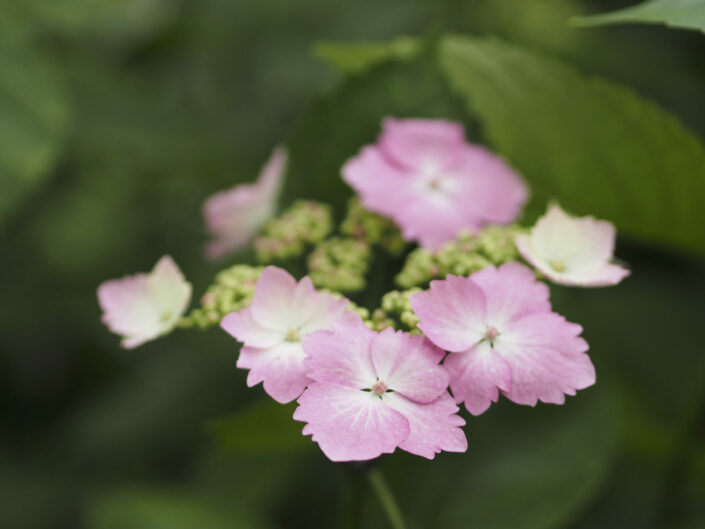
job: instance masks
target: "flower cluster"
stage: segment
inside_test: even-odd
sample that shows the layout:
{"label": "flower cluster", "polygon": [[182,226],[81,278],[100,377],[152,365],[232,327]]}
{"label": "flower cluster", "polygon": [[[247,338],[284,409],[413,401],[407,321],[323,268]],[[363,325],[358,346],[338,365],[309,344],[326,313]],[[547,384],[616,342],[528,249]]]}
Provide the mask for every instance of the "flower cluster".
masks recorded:
{"label": "flower cluster", "polygon": [[[564,285],[590,287],[618,284],[630,271],[613,261],[615,230],[612,224],[589,217],[575,218],[553,204],[532,228],[514,225],[528,196],[526,184],[500,157],[466,141],[461,125],[445,121],[385,119],[381,137],[343,165],[342,175],[357,193],[336,235],[328,206],[302,201],[272,220],[286,158],[283,150],[276,150],[256,185],[241,186],[206,201],[206,224],[216,237],[207,254],[218,257],[239,247],[263,229],[255,244],[260,263],[301,256],[308,249],[308,275],[299,281],[283,268],[237,265],[221,272],[201,300],[201,306],[183,318],[192,290],[172,260],[164,256],[151,273],[109,281],[99,287],[98,296],[108,328],[123,336],[124,347],[133,347],[171,331],[175,326],[203,328],[218,324],[241,344],[237,366],[248,371],[247,386],[262,384],[265,392],[279,403],[298,401],[293,418],[306,424],[303,429],[332,461],[368,460],[399,449],[430,459],[441,451],[462,452],[468,448],[459,403],[473,416],[484,412],[502,395],[518,405],[557,404],[595,383],[595,371],[581,327],[553,311],[547,280]],[[381,251],[393,254],[388,263],[415,241],[422,247],[409,250],[395,282],[404,289],[384,293],[377,308],[361,306],[343,296],[366,289],[371,262]]]}

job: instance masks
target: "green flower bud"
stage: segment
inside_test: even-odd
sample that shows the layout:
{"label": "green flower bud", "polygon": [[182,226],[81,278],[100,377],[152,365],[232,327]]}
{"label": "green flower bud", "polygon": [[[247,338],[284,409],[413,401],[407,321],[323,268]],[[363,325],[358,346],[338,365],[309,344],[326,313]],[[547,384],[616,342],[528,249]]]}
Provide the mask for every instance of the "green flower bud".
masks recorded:
{"label": "green flower bud", "polygon": [[364,241],[370,246],[377,245],[386,249],[391,253],[398,254],[403,250],[405,243],[398,228],[391,220],[371,212],[367,210],[360,204],[359,199],[356,197],[351,199],[348,205],[348,212],[340,227],[342,234]]}
{"label": "green flower bud", "polygon": [[365,275],[369,267],[371,253],[368,244],[363,241],[353,239],[331,238],[317,244],[313,252],[309,255],[308,262],[309,274],[313,282],[317,286],[341,292],[352,292],[362,290],[365,286]]}
{"label": "green flower bud", "polygon": [[331,233],[333,226],[331,208],[327,205],[312,201],[300,201],[295,202],[280,216],[267,222],[264,227],[261,235],[254,240],[254,247],[258,260],[263,263],[268,263],[278,260],[284,260],[298,257],[303,254],[307,247],[325,239]]}

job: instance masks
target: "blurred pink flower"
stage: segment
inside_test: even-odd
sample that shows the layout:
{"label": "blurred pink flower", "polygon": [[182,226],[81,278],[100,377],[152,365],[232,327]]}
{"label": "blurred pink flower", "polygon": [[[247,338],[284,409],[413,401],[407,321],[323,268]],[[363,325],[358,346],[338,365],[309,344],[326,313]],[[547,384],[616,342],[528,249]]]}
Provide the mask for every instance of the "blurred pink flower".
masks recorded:
{"label": "blurred pink flower", "polygon": [[445,354],[422,336],[414,336],[389,329],[377,334],[359,322],[353,325],[338,325],[331,331],[322,331],[308,335],[303,340],[309,376],[313,381],[299,399],[294,419],[307,423],[303,430],[304,435],[311,434],[327,457],[334,461],[368,460],[393,451],[398,447],[411,453],[431,459],[441,451],[464,452],[467,448],[467,441],[461,427],[465,422],[457,413],[458,409],[447,390],[449,376],[439,364]]}
{"label": "blurred pink flower", "polygon": [[187,282],[176,264],[170,256],[163,256],[150,273],[142,273],[104,282],[97,289],[98,300],[103,312],[102,320],[111,331],[124,337],[121,343],[124,348],[133,348],[167,333],[173,329],[186,309],[191,298],[191,285]]}
{"label": "blurred pink flower", "polygon": [[527,188],[520,177],[502,159],[480,146],[467,143],[461,124],[440,120],[387,118],[383,122],[383,130],[377,144],[365,146],[358,155],[347,162],[342,169],[343,179],[356,190],[366,208],[392,219],[399,225],[406,239],[418,241],[421,246],[435,248],[455,238],[461,230],[476,231],[487,223],[508,224],[517,218],[528,196]]}
{"label": "blurred pink flower", "polygon": [[203,207],[203,211],[206,227],[215,239],[205,247],[205,254],[210,259],[217,259],[247,245],[265,223],[274,215],[278,198],[282,185],[287,163],[287,154],[284,148],[278,147],[273,152],[260,174],[256,183],[238,185],[228,190],[217,193],[206,200]]}
{"label": "blurred pink flower", "polygon": [[249,387],[262,382],[265,390],[272,398],[281,403],[290,402],[299,396],[309,382],[303,362],[305,355],[300,339],[315,331],[329,328],[337,322],[359,320],[358,316],[347,308],[349,302],[315,290],[309,277],[305,277],[298,283],[289,273],[279,268],[270,266],[263,271],[256,284],[252,304],[247,308],[226,315],[221,322],[221,327],[243,344],[236,366],[250,370],[246,381]]}
{"label": "blurred pink flower", "polygon": [[516,245],[522,256],[532,265],[553,282],[564,285],[590,287],[616,285],[630,273],[628,269],[612,263],[616,233],[614,225],[606,221],[601,221],[588,216],[579,218],[569,216],[558,205],[551,205],[544,217],[540,218],[529,234],[516,236]]}
{"label": "blurred pink flower", "polygon": [[508,263],[498,268],[489,266],[469,277],[448,276],[446,280],[431,282],[430,290],[412,295],[410,299],[413,310],[420,319],[419,327],[432,342],[451,353],[443,363],[450,376],[450,387],[457,402],[463,402],[473,415],[482,414],[498,397],[500,392],[515,403],[534,406],[538,401],[562,405],[566,397],[595,383],[595,369],[586,353],[588,344],[579,336],[583,329],[551,311],[548,286],[536,280],[534,271],[519,263]]}

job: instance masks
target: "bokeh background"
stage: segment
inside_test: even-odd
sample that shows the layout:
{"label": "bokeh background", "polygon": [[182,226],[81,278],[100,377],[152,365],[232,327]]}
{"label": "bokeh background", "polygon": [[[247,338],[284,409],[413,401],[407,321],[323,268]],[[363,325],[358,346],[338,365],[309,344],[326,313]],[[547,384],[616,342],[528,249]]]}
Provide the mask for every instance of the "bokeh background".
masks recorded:
{"label": "bokeh background", "polygon": [[[253,178],[275,143],[292,145],[292,172],[283,205],[300,195],[343,204],[349,194],[335,169],[365,141],[373,140],[381,117],[400,108],[409,115],[443,116],[466,122],[470,138],[482,142],[482,128],[457,99],[437,91],[438,78],[422,73],[398,77],[392,65],[348,79],[315,55],[317,41],[384,41],[402,35],[429,38],[448,32],[495,35],[519,47],[556,57],[584,72],[624,84],[676,115],[694,132],[705,135],[705,36],[652,25],[575,30],[566,23],[571,16],[617,8],[632,2],[585,0],[197,0],[2,0],[0,10],[0,528],[178,529],[351,527],[352,506],[362,504],[363,528],[388,527],[375,500],[360,482],[360,468],[330,463],[288,418],[291,408],[268,405],[261,388],[246,389],[244,372],[235,369],[236,343],[220,331],[182,331],[133,351],[124,351],[101,324],[94,290],[102,280],[150,268],[166,252],[173,256],[193,283],[196,299],[222,266],[252,258],[245,252],[217,265],[203,261],[202,202],[210,193]],[[700,254],[627,235],[619,240],[618,255],[631,265],[634,274],[617,288],[584,291],[553,288],[556,310],[584,325],[599,383],[561,407],[540,405],[535,410],[502,402],[468,424],[469,453],[439,456],[434,463],[396,453],[380,462],[412,528],[548,529],[705,527],[705,268]],[[231,426],[216,436],[209,423],[224,416]],[[349,92],[356,111],[345,111]],[[354,85],[373,86],[361,95]]]}

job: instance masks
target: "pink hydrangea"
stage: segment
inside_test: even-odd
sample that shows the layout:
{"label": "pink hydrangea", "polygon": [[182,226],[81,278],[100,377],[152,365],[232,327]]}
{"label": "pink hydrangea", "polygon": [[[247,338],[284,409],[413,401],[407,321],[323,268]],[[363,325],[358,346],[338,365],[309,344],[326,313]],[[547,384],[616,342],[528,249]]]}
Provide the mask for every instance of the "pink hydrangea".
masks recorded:
{"label": "pink hydrangea", "polygon": [[548,287],[537,280],[532,269],[518,263],[508,263],[498,268],[489,266],[469,277],[448,276],[445,280],[431,282],[430,290],[412,295],[410,299],[413,310],[420,319],[419,327],[432,342],[451,353],[443,363],[450,376],[450,387],[457,402],[463,402],[472,414],[482,414],[498,397],[500,392],[515,403],[534,406],[539,400],[546,403],[563,404],[566,395],[574,395],[577,390],[586,388],[595,382],[595,370],[586,352],[589,346],[580,336],[582,328],[551,311]]}
{"label": "pink hydrangea", "polygon": [[142,273],[104,282],[98,288],[97,294],[99,303],[103,311],[102,320],[111,331],[123,337],[121,344],[126,348],[134,348],[169,332],[174,328],[188,306],[191,295],[191,286],[185,279],[179,268],[170,256],[163,256],[150,273]]}
{"label": "pink hydrangea", "polygon": [[214,238],[205,248],[205,255],[211,259],[218,259],[247,245],[267,220],[274,215],[287,163],[286,150],[280,147],[275,149],[260,174],[256,183],[238,185],[228,190],[220,192],[208,198],[204,204],[203,211],[206,227]]}
{"label": "pink hydrangea", "polygon": [[619,265],[612,263],[616,233],[614,225],[606,221],[597,220],[591,216],[578,218],[567,215],[558,205],[551,205],[544,217],[540,218],[528,235],[519,235],[516,239],[516,246],[525,259],[553,282],[566,285],[589,287],[605,286],[617,284],[629,274],[629,270]]}
{"label": "pink hydrangea", "polygon": [[358,155],[344,165],[342,172],[344,180],[354,188],[366,208],[392,219],[399,225],[406,239],[417,241],[424,247],[437,247],[455,238],[461,230],[476,231],[486,224],[507,224],[517,219],[529,193],[522,180],[502,159],[480,146],[467,143],[461,124],[440,120],[416,119],[399,120],[388,118],[383,121],[383,130],[377,144],[365,146]]}
{"label": "pink hydrangea", "polygon": [[265,269],[256,283],[253,301],[249,307],[227,315],[221,320],[221,327],[243,344],[236,366],[250,370],[247,379],[248,387],[262,382],[266,392],[279,403],[291,402],[300,395],[309,381],[303,361],[306,356],[300,340],[311,332],[332,327],[335,323],[356,321],[360,318],[347,307],[350,302],[315,290],[309,277],[305,277],[298,283],[290,274],[279,268],[271,266]]}
{"label": "pink hydrangea", "polygon": [[467,441],[461,427],[465,421],[457,415],[458,408],[447,390],[449,376],[439,364],[445,353],[421,336],[414,336],[389,329],[377,334],[359,322],[353,325],[340,325],[329,331],[322,331],[307,335],[303,340],[309,376],[313,381],[299,399],[294,419],[307,423],[303,430],[304,435],[310,434],[328,458],[334,461],[368,460],[393,451],[397,448],[431,459],[441,451],[464,452],[467,448]]}

